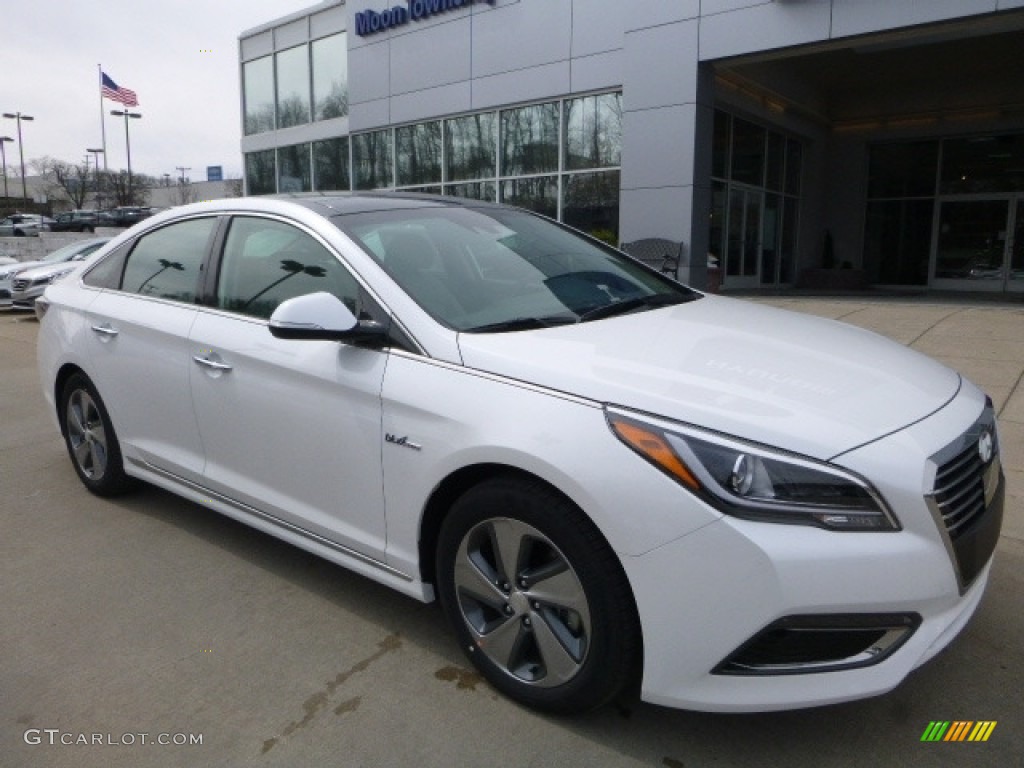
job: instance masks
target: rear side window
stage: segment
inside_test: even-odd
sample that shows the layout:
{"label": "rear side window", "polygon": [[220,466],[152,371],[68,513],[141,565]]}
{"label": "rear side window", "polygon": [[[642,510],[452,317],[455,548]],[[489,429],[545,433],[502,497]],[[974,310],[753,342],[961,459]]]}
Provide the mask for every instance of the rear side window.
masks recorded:
{"label": "rear side window", "polygon": [[291,298],[320,291],[332,293],[358,315],[360,290],[357,281],[329,250],[308,234],[291,225],[275,220],[252,217],[235,217],[232,222],[226,241],[219,274],[216,298],[218,308],[267,319],[281,302]]}
{"label": "rear side window", "polygon": [[199,274],[217,221],[215,218],[200,218],[175,223],[142,236],[128,256],[121,284],[121,290],[146,296],[150,296],[190,303],[195,301]]}

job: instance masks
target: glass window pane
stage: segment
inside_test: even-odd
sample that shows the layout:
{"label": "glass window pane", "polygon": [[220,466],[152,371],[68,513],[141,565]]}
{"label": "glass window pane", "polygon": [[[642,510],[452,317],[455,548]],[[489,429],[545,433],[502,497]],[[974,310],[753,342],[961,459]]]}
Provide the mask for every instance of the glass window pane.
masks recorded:
{"label": "glass window pane", "polygon": [[277,78],[277,127],[281,128],[308,123],[310,119],[310,90],[308,53],[306,45],[300,45],[276,54]]}
{"label": "glass window pane", "polygon": [[765,195],[763,216],[761,224],[762,229],[761,240],[761,266],[760,281],[764,284],[776,282],[776,274],[780,234],[782,199],[779,195],[769,193]]}
{"label": "glass window pane", "polygon": [[278,148],[278,191],[282,193],[308,191],[312,190],[310,168],[310,144],[306,143]]}
{"label": "glass window pane", "polygon": [[786,143],[786,166],[785,193],[788,195],[800,195],[802,168],[802,144],[798,141],[794,139],[788,139]]}
{"label": "glass window pane", "polygon": [[211,217],[184,221],[164,227],[141,238],[128,257],[122,282],[122,290],[146,296],[152,296],[190,303],[195,301],[197,284],[201,265],[208,249],[210,238],[217,220]]}
{"label": "glass window pane", "polygon": [[937,140],[878,144],[869,148],[869,198],[934,196],[939,144]]}
{"label": "glass window pane", "polygon": [[558,171],[559,119],[558,102],[501,111],[501,175],[505,176]]}
{"label": "glass window pane", "polygon": [[535,178],[502,180],[501,185],[501,198],[503,203],[528,209],[553,218],[557,217],[558,193],[558,176],[547,176]]}
{"label": "glass window pane", "polygon": [[935,278],[941,278],[981,280],[1002,280],[1007,236],[1008,200],[970,200],[966,201],[945,201],[941,203],[938,241],[936,255]]}
{"label": "glass window pane", "polygon": [[396,185],[403,186],[436,183],[441,182],[441,166],[442,144],[441,121],[395,128],[396,156]]}
{"label": "glass window pane", "polygon": [[794,265],[796,261],[797,231],[799,208],[798,201],[791,197],[783,197],[783,215],[781,233],[779,283],[794,283]]}
{"label": "glass window pane", "polygon": [[996,136],[982,136],[954,139],[947,139],[943,142],[941,194],[950,194],[1015,192],[1024,189],[1024,133]]}
{"label": "glass window pane", "polygon": [[731,120],[731,115],[720,110],[715,110],[714,116],[712,160],[712,177],[723,179],[728,179]]}
{"label": "glass window pane", "polygon": [[596,173],[575,174],[564,177],[564,199],[562,211],[563,222],[605,242],[614,246],[618,245],[619,217],[619,197],[620,175],[618,171]]}
{"label": "glass window pane", "polygon": [[472,180],[496,176],[496,139],[497,117],[495,111],[445,120],[445,140],[447,169],[446,180],[451,181]]}
{"label": "glass window pane", "polygon": [[761,187],[764,182],[766,128],[734,117],[732,175],[732,180]]}
{"label": "glass window pane", "polygon": [[356,135],[352,137],[354,182],[354,189],[365,190],[390,187],[394,184],[392,180],[393,162],[393,149],[390,129]]}
{"label": "glass window pane", "polygon": [[869,201],[867,208],[863,263],[870,283],[885,285],[927,285],[933,219],[934,201],[930,200],[917,200]]}
{"label": "glass window pane", "polygon": [[271,149],[259,152],[247,153],[245,157],[246,187],[248,195],[255,195],[272,194],[276,192],[275,166],[275,151]]}
{"label": "glass window pane", "polygon": [[314,142],[313,146],[314,158],[314,173],[315,189],[320,190],[341,190],[346,191],[350,190],[349,156],[348,139],[344,137],[329,140]]}
{"label": "glass window pane", "polygon": [[345,34],[341,33],[315,41],[311,44],[313,79],[314,120],[322,120],[346,116],[348,112],[347,47]]}
{"label": "glass window pane", "polygon": [[621,95],[616,93],[569,100],[565,101],[566,140],[565,169],[596,168],[621,165],[622,118]]}
{"label": "glass window pane", "polygon": [[781,135],[773,132],[768,132],[767,139],[766,174],[765,187],[770,190],[781,191],[783,183],[785,140]]}
{"label": "glass window pane", "polygon": [[712,199],[709,225],[710,229],[708,261],[710,266],[721,266],[722,258],[725,254],[726,244],[726,228],[728,188],[725,182],[712,181]]}
{"label": "glass window pane", "polygon": [[445,194],[460,197],[492,202],[496,202],[496,187],[494,182],[478,182],[476,183],[450,184],[444,186]]}
{"label": "glass window pane", "polygon": [[359,285],[332,253],[306,233],[282,222],[258,218],[238,217],[233,220],[226,243],[217,285],[217,306],[223,309],[268,319],[278,305],[288,299],[320,291],[332,293],[345,303],[353,313],[358,315]]}
{"label": "glass window pane", "polygon": [[272,57],[267,56],[244,64],[243,68],[244,110],[244,131],[246,135],[258,133],[274,129],[274,86]]}

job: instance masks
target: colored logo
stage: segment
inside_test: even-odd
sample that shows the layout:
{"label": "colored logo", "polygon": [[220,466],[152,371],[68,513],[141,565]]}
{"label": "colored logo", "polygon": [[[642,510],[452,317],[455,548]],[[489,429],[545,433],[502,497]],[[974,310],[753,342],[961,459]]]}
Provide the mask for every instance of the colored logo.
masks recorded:
{"label": "colored logo", "polygon": [[931,721],[920,738],[921,742],[961,742],[966,741],[979,742],[988,741],[998,721]]}

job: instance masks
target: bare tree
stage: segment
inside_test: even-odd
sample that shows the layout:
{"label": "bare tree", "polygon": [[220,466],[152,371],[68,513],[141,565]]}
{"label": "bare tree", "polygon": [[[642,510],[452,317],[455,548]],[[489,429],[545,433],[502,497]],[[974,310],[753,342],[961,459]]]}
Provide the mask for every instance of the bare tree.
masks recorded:
{"label": "bare tree", "polygon": [[74,164],[46,156],[30,161],[29,164],[38,175],[44,179],[45,191],[49,197],[68,200],[75,209],[82,208],[90,192],[90,170],[88,162],[84,161],[80,164]]}
{"label": "bare tree", "polygon": [[104,197],[112,200],[116,206],[143,206],[147,204],[150,196],[150,188],[156,184],[155,179],[144,174],[132,173],[131,183],[129,187],[129,173],[123,169],[118,171],[106,171],[101,175]]}

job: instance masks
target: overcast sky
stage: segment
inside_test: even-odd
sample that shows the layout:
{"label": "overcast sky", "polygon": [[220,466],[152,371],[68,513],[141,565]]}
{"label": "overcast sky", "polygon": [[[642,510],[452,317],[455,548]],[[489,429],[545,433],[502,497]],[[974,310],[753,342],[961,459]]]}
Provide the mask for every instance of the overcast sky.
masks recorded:
{"label": "overcast sky", "polygon": [[[136,91],[142,119],[133,119],[129,125],[133,171],[160,177],[166,172],[176,176],[175,166],[189,166],[191,180],[204,180],[207,165],[222,165],[227,176],[241,176],[239,74],[236,42],[240,32],[317,4],[314,0],[3,0],[0,48],[0,113],[17,112],[33,116],[35,121],[21,123],[26,161],[48,155],[69,162],[83,162],[87,148],[102,147],[98,66],[120,86]],[[124,109],[120,103],[103,100],[109,168],[126,168],[124,119],[108,115],[111,109]],[[0,134],[17,139],[16,121],[0,118]],[[17,143],[6,144],[7,167],[19,164]]]}

